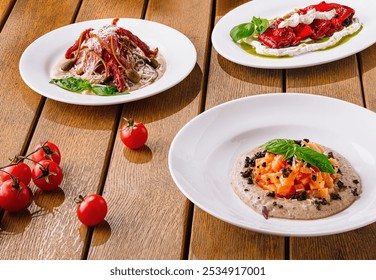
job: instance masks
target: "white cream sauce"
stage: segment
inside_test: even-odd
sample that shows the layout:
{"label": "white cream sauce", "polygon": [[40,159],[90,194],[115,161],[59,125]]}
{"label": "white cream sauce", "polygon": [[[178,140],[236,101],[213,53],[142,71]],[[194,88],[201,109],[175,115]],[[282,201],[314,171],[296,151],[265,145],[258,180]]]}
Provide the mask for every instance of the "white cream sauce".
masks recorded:
{"label": "white cream sauce", "polygon": [[303,23],[308,25],[312,23],[315,19],[321,19],[330,20],[334,17],[335,17],[336,13],[335,9],[333,9],[327,12],[318,12],[314,9],[310,9],[312,10],[308,10],[306,14],[302,15],[300,15],[297,13],[292,14],[290,17],[281,22],[278,26],[278,28],[291,27],[296,27],[299,23]]}

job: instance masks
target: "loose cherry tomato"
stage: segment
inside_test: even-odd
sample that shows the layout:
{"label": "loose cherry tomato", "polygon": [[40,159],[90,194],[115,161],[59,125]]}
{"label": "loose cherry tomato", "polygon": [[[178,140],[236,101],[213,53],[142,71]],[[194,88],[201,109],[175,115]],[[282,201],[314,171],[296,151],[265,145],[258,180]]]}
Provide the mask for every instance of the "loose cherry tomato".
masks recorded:
{"label": "loose cherry tomato", "polygon": [[61,168],[57,163],[50,160],[43,160],[35,164],[32,170],[32,178],[35,185],[42,190],[46,190],[47,191],[55,189],[59,186],[62,181],[63,177],[63,173]]}
{"label": "loose cherry tomato", "polygon": [[120,133],[120,137],[122,141],[128,148],[133,149],[138,149],[144,146],[148,138],[148,132],[146,128],[143,123],[133,121],[132,119],[128,120],[129,119],[125,119],[127,123],[121,128]]}
{"label": "loose cherry tomato", "polygon": [[97,194],[92,194],[85,197],[79,196],[79,204],[77,210],[77,216],[80,221],[84,224],[88,226],[93,226],[97,225],[102,222],[105,218],[107,213],[108,208],[105,199],[101,196]]}
{"label": "loose cherry tomato", "polygon": [[42,142],[44,143],[39,143],[35,148],[36,152],[31,155],[31,157],[34,162],[35,163],[44,160],[50,160],[55,162],[59,164],[61,160],[61,154],[58,147],[53,143],[51,142]]}
{"label": "loose cherry tomato", "polygon": [[9,166],[1,170],[0,171],[0,177],[2,182],[4,182],[10,179],[11,179],[11,175],[12,175],[20,180],[26,186],[28,186],[31,180],[31,170],[29,166],[25,163],[23,162],[19,162],[19,163]]}
{"label": "loose cherry tomato", "polygon": [[27,208],[31,204],[33,196],[31,189],[24,184],[20,181],[9,179],[1,184],[0,189],[0,207],[7,211],[12,212],[18,212],[23,210]]}

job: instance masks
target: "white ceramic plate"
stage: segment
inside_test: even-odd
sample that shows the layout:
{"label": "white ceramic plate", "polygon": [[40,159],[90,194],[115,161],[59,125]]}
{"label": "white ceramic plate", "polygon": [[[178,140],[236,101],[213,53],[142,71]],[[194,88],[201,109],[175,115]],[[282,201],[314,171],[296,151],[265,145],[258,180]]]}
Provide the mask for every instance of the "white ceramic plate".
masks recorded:
{"label": "white ceramic plate", "polygon": [[[235,100],[220,105],[205,112],[195,118],[182,128],[173,141],[169,152],[169,168],[175,182],[185,196],[204,211],[226,222],[261,233],[294,236],[313,236],[333,234],[352,230],[369,224],[376,221],[376,190],[375,186],[376,176],[376,114],[362,107],[336,99],[306,94],[267,94]],[[238,156],[251,148],[258,146],[274,138],[302,139],[306,138],[332,148],[347,158],[361,177],[363,192],[357,201],[340,213],[326,218],[315,220],[293,220],[274,218],[265,219],[261,214],[254,211],[243,203],[232,190],[229,180],[229,174],[233,164]]]}
{"label": "white ceramic plate", "polygon": [[376,8],[376,1],[372,0],[355,1],[349,0],[342,0],[336,3],[350,6],[356,10],[355,16],[363,23],[363,28],[359,34],[347,42],[334,48],[323,51],[318,51],[304,54],[290,58],[283,58],[279,59],[255,56],[247,53],[231,40],[229,33],[232,28],[237,25],[251,20],[253,16],[271,19],[282,16],[292,11],[296,8],[302,8],[310,5],[319,3],[319,0],[285,0],[281,1],[275,0],[254,0],[238,7],[228,13],[219,20],[214,29],[212,35],[212,42],[214,47],[221,56],[237,64],[259,68],[282,69],[305,67],[321,64],[337,60],[359,52],[375,43],[376,39],[374,35],[376,28],[376,19],[374,15]]}
{"label": "white ceramic plate", "polygon": [[63,58],[65,52],[77,39],[82,31],[90,27],[95,29],[101,27],[106,24],[111,24],[112,19],[104,19],[82,22],[73,24],[57,29],[46,34],[35,41],[25,50],[21,58],[19,67],[22,78],[29,87],[43,96],[62,102],[81,105],[107,105],[124,103],[141,99],[157,94],[170,88],[182,81],[192,70],[196,62],[196,51],[194,46],[190,40],[183,34],[172,28],[162,24],[145,20],[125,18],[121,18],[116,25],[128,29],[153,48],[158,47],[159,51],[164,57],[166,61],[166,71],[162,77],[152,84],[141,89],[133,91],[129,95],[113,96],[106,96],[84,95],[67,91],[49,83],[51,79],[50,72],[54,65]]}

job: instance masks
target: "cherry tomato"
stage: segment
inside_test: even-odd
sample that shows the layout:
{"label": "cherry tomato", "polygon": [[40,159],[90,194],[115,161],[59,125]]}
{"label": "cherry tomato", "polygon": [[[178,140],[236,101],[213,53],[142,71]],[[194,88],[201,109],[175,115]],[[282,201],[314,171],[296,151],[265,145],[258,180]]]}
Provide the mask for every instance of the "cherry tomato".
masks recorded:
{"label": "cherry tomato", "polygon": [[97,225],[102,222],[105,218],[107,213],[108,208],[105,199],[101,196],[97,194],[92,194],[85,197],[80,196],[79,204],[77,210],[77,216],[80,221],[84,224],[88,226],[93,226]]}
{"label": "cherry tomato", "polygon": [[47,191],[55,189],[59,186],[62,181],[63,177],[63,173],[61,168],[57,163],[50,160],[42,160],[36,164],[32,170],[32,178],[35,185],[42,190],[46,190]]}
{"label": "cherry tomato", "polygon": [[138,149],[144,146],[148,138],[148,132],[146,128],[143,123],[133,121],[132,119],[128,120],[129,119],[124,119],[128,122],[121,128],[120,133],[120,137],[122,141],[128,148],[133,149]]}
{"label": "cherry tomato", "polygon": [[20,181],[16,182],[10,179],[1,184],[0,189],[0,207],[7,211],[12,212],[18,212],[23,210],[27,208],[31,204],[33,196],[31,189],[24,184]]}
{"label": "cherry tomato", "polygon": [[31,155],[31,157],[34,162],[35,163],[44,160],[51,160],[59,164],[61,160],[61,154],[58,148],[54,143],[50,142],[42,142],[44,143],[39,143],[35,148],[36,152]]}
{"label": "cherry tomato", "polygon": [[28,186],[31,180],[31,170],[29,166],[25,163],[23,162],[19,162],[18,164],[12,165],[2,169],[3,171],[0,170],[0,177],[2,182],[4,182],[10,179],[11,179],[11,175],[12,175],[20,180],[26,186]]}

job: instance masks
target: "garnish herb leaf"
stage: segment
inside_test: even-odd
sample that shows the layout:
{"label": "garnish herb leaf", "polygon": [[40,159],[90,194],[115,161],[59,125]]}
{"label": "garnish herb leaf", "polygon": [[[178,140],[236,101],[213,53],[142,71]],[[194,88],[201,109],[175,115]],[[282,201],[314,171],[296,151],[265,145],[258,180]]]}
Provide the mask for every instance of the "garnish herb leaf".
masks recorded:
{"label": "garnish herb leaf", "polygon": [[242,39],[250,36],[254,34],[258,35],[262,33],[267,29],[269,25],[269,21],[267,19],[263,18],[253,17],[252,21],[247,23],[243,23],[236,26],[231,29],[230,34],[231,37],[234,42],[237,42]]}
{"label": "garnish herb leaf", "polygon": [[254,23],[257,34],[263,34],[261,33],[265,32],[269,25],[269,21],[267,19],[263,18],[261,18],[253,17],[252,22]]}
{"label": "garnish herb leaf", "polygon": [[275,139],[271,140],[261,146],[260,147],[272,153],[277,154],[286,154],[290,149],[290,151],[294,149],[294,145],[296,145],[294,141],[289,139]]}
{"label": "garnish herb leaf", "polygon": [[91,90],[97,95],[102,96],[107,96],[120,95],[129,94],[129,92],[121,92],[119,93],[116,86],[92,86]]}
{"label": "garnish herb leaf", "polygon": [[74,92],[79,93],[83,91],[88,90],[91,88],[91,85],[82,79],[81,78],[69,77],[67,78],[57,79],[53,79],[49,82],[52,84],[54,84],[66,90]]}
{"label": "garnish herb leaf", "polygon": [[286,139],[273,139],[264,144],[259,147],[266,150],[269,152],[276,154],[285,154],[284,160],[292,157],[295,155],[299,160],[303,160],[312,165],[317,167],[320,171],[329,173],[334,175],[335,171],[333,166],[329,160],[325,155],[314,150],[308,147],[302,147],[295,143],[294,140]]}
{"label": "garnish herb leaf", "polygon": [[247,23],[244,23],[236,26],[231,29],[230,34],[230,35],[234,42],[238,42],[239,40],[250,36],[254,33],[255,27],[253,23],[251,22]]}
{"label": "garnish herb leaf", "polygon": [[90,90],[94,93],[99,96],[109,96],[129,94],[129,92],[118,92],[116,86],[94,85],[92,85],[86,81],[80,78],[72,77],[67,77],[69,78],[55,79],[51,79],[50,83],[58,86],[66,90],[78,93],[80,93],[86,90]]}
{"label": "garnish herb leaf", "polygon": [[308,147],[301,147],[297,146],[299,147],[296,151],[296,155],[298,159],[301,159],[305,161],[313,166],[316,166],[320,171],[325,172],[332,174],[336,173],[331,163],[325,155],[314,150]]}

